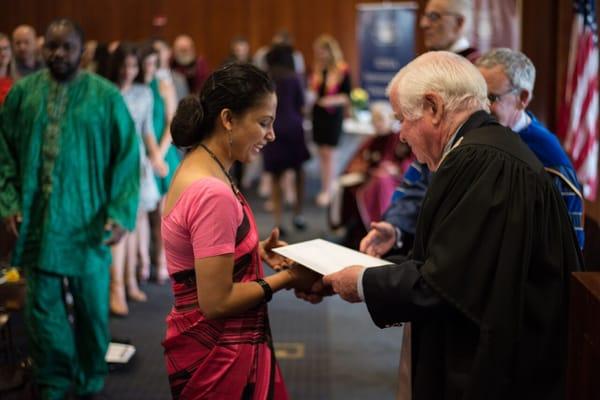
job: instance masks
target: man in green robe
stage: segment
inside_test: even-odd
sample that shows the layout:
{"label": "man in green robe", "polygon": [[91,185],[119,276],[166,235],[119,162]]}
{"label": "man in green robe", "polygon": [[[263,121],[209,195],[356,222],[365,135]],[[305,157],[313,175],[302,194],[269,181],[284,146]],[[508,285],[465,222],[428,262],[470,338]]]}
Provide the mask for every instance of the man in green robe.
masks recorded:
{"label": "man in green robe", "polygon": [[[73,388],[80,398],[92,398],[103,389],[107,368],[104,358],[109,341],[108,324],[110,245],[118,241],[125,230],[134,228],[139,188],[139,151],[134,126],[123,100],[116,87],[98,76],[79,70],[79,61],[82,53],[83,33],[76,23],[64,18],[51,23],[46,33],[43,55],[48,69],[37,72],[18,82],[8,95],[0,116],[0,214],[6,227],[18,237],[13,256],[13,263],[24,268],[27,284],[27,297],[25,315],[37,388],[41,399],[64,399]],[[73,324],[70,323],[65,302],[65,289],[73,295]]]}

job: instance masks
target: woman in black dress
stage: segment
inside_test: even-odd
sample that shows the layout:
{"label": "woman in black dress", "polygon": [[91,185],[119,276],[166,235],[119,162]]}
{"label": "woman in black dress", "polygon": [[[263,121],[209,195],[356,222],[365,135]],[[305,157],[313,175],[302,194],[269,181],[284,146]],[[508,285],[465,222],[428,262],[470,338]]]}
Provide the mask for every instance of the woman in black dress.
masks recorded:
{"label": "woman in black dress", "polygon": [[275,82],[278,101],[277,108],[277,117],[274,123],[274,129],[277,136],[277,140],[268,144],[263,151],[264,170],[273,175],[273,183],[271,195],[275,225],[281,228],[282,200],[282,181],[283,173],[287,170],[293,170],[295,175],[295,198],[293,223],[296,228],[303,229],[305,224],[302,214],[302,202],[304,194],[304,173],[301,165],[311,157],[306,145],[302,123],[303,119],[302,111],[304,104],[304,91],[299,77],[294,69],[293,47],[283,44],[273,47],[266,56],[269,74]]}
{"label": "woman in black dress", "polygon": [[338,144],[341,133],[345,107],[349,105],[349,95],[351,88],[350,76],[347,64],[343,60],[343,56],[338,43],[334,38],[328,35],[320,35],[314,43],[315,59],[315,64],[309,81],[311,90],[315,93],[316,97],[312,115],[313,129],[313,139],[318,146],[321,171],[321,190],[316,200],[318,205],[325,206],[329,204],[333,175],[333,161],[334,151]]}

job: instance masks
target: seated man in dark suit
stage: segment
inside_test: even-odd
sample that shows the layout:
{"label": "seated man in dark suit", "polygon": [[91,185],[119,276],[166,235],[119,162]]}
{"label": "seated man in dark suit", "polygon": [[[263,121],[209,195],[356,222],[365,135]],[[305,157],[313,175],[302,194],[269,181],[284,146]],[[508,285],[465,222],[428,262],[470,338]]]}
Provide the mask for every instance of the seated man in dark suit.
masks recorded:
{"label": "seated man in dark suit", "polygon": [[375,324],[382,328],[412,321],[412,382],[414,399],[506,399],[521,398],[562,399],[564,395],[568,287],[569,272],[582,268],[581,254],[565,205],[542,164],[513,131],[502,126],[489,115],[486,82],[474,66],[464,58],[448,52],[430,52],[419,57],[400,71],[390,84],[389,95],[396,116],[402,123],[400,138],[410,145],[417,159],[434,172],[417,222],[413,252],[408,258],[391,265],[366,269],[361,266],[351,266],[323,278],[323,283],[349,302],[364,301]]}

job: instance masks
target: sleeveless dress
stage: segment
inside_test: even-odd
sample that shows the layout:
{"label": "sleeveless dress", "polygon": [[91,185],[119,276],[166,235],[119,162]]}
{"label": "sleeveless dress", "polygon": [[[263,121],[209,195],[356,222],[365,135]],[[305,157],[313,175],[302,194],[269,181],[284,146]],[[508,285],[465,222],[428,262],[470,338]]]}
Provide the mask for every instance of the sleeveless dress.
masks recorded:
{"label": "sleeveless dress", "polygon": [[[195,273],[193,267],[172,273],[170,277],[175,300],[175,304],[167,318],[167,334],[163,342],[170,385],[173,399],[187,400],[200,399],[217,399],[288,400],[287,392],[274,354],[267,312],[267,305],[263,303],[241,314],[221,319],[207,320],[198,307]],[[258,234],[253,214],[248,204],[241,194],[237,193],[237,197],[242,205],[243,219],[236,231],[233,278],[234,282],[249,282],[264,276],[258,249]]]}

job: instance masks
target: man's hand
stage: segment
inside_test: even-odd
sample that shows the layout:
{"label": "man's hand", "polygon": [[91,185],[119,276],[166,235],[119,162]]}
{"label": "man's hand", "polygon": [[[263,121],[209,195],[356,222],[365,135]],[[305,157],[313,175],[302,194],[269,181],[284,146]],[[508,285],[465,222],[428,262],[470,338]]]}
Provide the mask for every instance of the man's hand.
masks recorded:
{"label": "man's hand", "polygon": [[279,228],[274,228],[268,238],[259,242],[259,254],[262,260],[267,263],[270,267],[276,271],[288,268],[294,263],[287,258],[272,251],[273,248],[285,246],[289,243],[279,240]]}
{"label": "man's hand", "polygon": [[354,303],[362,301],[358,295],[357,281],[360,274],[366,268],[363,266],[356,265],[347,267],[344,269],[335,273],[324,276],[323,281],[324,285],[332,287],[334,292],[338,294],[343,299],[349,302]]}
{"label": "man's hand", "polygon": [[104,245],[111,246],[118,243],[123,237],[126,233],[126,230],[119,225],[115,221],[110,221],[105,224],[104,231],[110,231],[110,236],[104,241]]}
{"label": "man's hand", "polygon": [[375,257],[380,257],[387,253],[394,245],[396,241],[396,232],[393,225],[385,221],[371,222],[371,229],[365,237],[361,240],[359,249],[362,252]]}
{"label": "man's hand", "polygon": [[19,235],[19,226],[22,222],[22,218],[20,214],[17,214],[4,218],[4,224],[5,228],[8,232],[16,237],[20,236]]}

